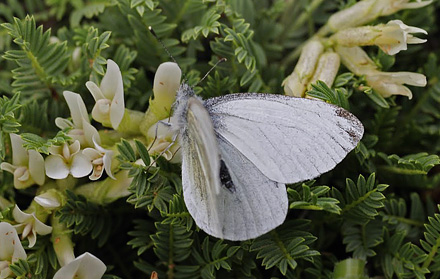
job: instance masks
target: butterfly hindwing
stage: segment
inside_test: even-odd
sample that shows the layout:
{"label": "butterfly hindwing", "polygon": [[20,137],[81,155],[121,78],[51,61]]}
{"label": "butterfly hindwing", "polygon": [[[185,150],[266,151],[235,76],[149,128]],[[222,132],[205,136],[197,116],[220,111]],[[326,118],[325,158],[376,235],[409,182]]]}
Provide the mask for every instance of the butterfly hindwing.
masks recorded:
{"label": "butterfly hindwing", "polygon": [[222,186],[218,199],[219,211],[223,213],[220,217],[220,221],[223,227],[223,235],[225,239],[234,240],[245,240],[257,237],[273,229],[283,223],[287,213],[288,205],[287,195],[285,185],[269,179],[250,161],[229,143],[219,136],[218,141],[224,166],[221,170]]}

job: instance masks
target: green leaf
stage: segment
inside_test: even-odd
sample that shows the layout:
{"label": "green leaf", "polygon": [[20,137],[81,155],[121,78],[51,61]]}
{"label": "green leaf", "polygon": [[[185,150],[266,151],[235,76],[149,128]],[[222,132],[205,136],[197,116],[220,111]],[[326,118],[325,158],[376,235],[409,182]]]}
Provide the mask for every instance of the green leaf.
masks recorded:
{"label": "green leaf", "polygon": [[345,222],[342,228],[343,242],[346,246],[346,252],[353,252],[353,258],[366,259],[372,257],[376,255],[376,253],[373,248],[374,248],[383,242],[383,223],[379,221],[374,220],[367,223],[361,225],[351,222]]}
{"label": "green leaf", "polygon": [[21,94],[17,93],[10,99],[5,96],[0,98],[0,161],[5,158],[6,152],[5,143],[5,139],[6,135],[10,133],[14,133],[18,132],[18,127],[21,126],[16,117],[17,110],[20,108],[19,100]]}
{"label": "green leaf", "polygon": [[319,210],[323,210],[340,215],[341,209],[337,204],[340,202],[337,199],[330,197],[326,194],[330,191],[330,187],[326,186],[313,186],[303,183],[301,186],[302,188],[297,187],[296,189],[288,188],[288,192],[290,204],[291,209]]}
{"label": "green leaf", "polygon": [[84,196],[78,195],[67,189],[66,193],[67,197],[65,205],[55,212],[55,216],[59,219],[60,223],[64,224],[69,228],[71,228],[74,234],[86,235],[89,234],[92,239],[98,239],[98,246],[103,246],[107,241],[111,231],[112,223],[109,213],[102,207],[87,200]]}
{"label": "green leaf", "polygon": [[428,254],[428,255],[424,261],[422,267],[428,269],[433,272],[434,271],[440,271],[440,254],[438,251],[440,247],[440,214],[435,214],[434,217],[428,217],[429,223],[425,224],[425,228],[426,230],[424,234],[425,240],[420,240],[422,247]]}
{"label": "green leaf", "polygon": [[191,238],[192,231],[187,231],[185,226],[180,225],[176,224],[164,224],[157,222],[155,224],[157,231],[151,238],[153,242],[154,248],[153,247],[154,252],[160,260],[167,263],[174,262],[178,263],[183,261],[190,256],[191,252],[191,248],[193,241]]}
{"label": "green leaf", "polygon": [[376,104],[380,107],[385,108],[389,108],[390,106],[384,97],[371,88],[366,88],[364,91],[365,94]]}
{"label": "green leaf", "polygon": [[193,224],[193,219],[189,213],[187,209],[182,196],[177,194],[173,194],[173,199],[169,203],[169,207],[166,212],[162,211],[161,214],[165,219],[161,222],[164,224],[178,224],[185,225],[188,232],[192,228]]}
{"label": "green leaf", "polygon": [[318,98],[332,104],[342,107],[346,109],[349,109],[349,105],[347,95],[347,93],[345,89],[339,89],[333,90],[327,86],[324,82],[318,80],[315,84],[311,84],[312,88],[311,90],[307,92],[307,96],[308,95],[312,97]]}
{"label": "green leaf", "polygon": [[312,261],[314,256],[320,255],[318,251],[313,250],[308,246],[317,239],[309,233],[295,229],[295,225],[299,222],[285,222],[282,226],[254,240],[250,248],[251,253],[253,251],[257,252],[257,258],[262,258],[262,264],[267,269],[276,266],[284,276],[285,275],[288,267],[295,269],[298,265],[297,261],[300,259],[306,259]]}
{"label": "green leaf", "polygon": [[[135,140],[135,145],[136,143],[137,150],[143,162],[146,166],[149,166],[150,164],[150,157],[148,153],[148,151],[144,144],[137,140]],[[132,155],[131,153],[130,155]]]}
{"label": "green leaf", "polygon": [[15,92],[19,92],[29,100],[50,97],[61,86],[65,85],[66,78],[64,72],[68,64],[69,59],[66,43],[51,43],[50,40],[51,33],[50,29],[43,33],[43,26],[36,27],[36,23],[34,17],[27,16],[23,21],[15,17],[13,24],[8,23],[2,25],[14,39],[14,41],[18,46],[20,50],[8,51],[2,56],[8,60],[14,61],[19,66],[12,71],[14,80],[12,84]]}
{"label": "green leaf", "polygon": [[380,167],[385,171],[402,175],[425,175],[435,166],[440,164],[440,157],[437,155],[430,155],[425,152],[420,153],[407,155],[402,158],[395,154],[387,156],[381,152],[377,154],[388,164]]}
{"label": "green leaf", "polygon": [[349,179],[346,180],[346,185],[345,200],[337,189],[333,188],[333,196],[338,197],[338,199],[341,203],[342,213],[345,219],[358,224],[365,224],[367,223],[378,215],[377,209],[382,208],[384,205],[385,196],[381,193],[389,186],[384,184],[380,184],[376,185],[375,180],[375,175],[374,173],[369,176],[367,180],[360,174],[356,183]]}
{"label": "green leaf", "polygon": [[109,6],[115,5],[115,1],[102,0],[98,1],[94,0],[74,10],[70,15],[70,25],[73,27],[78,27],[81,21],[84,17],[89,19],[102,13],[103,13],[106,7]]}
{"label": "green leaf", "polygon": [[53,146],[54,145],[61,145],[68,142],[68,141],[72,139],[63,131],[59,131],[55,136],[54,138],[47,140],[35,134],[29,133],[25,133],[21,134],[21,136],[24,142],[23,147],[24,147],[28,150],[35,150],[39,152],[44,154],[49,155],[49,147]]}

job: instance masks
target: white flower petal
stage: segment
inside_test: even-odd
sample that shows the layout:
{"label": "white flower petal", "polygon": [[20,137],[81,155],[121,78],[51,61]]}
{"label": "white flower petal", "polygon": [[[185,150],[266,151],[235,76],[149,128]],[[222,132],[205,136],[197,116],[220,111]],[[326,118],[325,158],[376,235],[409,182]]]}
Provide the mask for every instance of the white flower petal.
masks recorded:
{"label": "white flower petal", "polygon": [[121,89],[122,93],[123,96],[123,85],[122,76],[119,68],[117,64],[113,61],[109,59],[107,61],[107,70],[101,82],[100,87],[102,93],[105,97],[107,99],[111,100],[119,94]]}
{"label": "white flower petal", "polygon": [[40,235],[46,235],[51,233],[52,231],[52,227],[47,225],[42,222],[37,218],[36,218],[34,214],[33,216],[35,220],[34,228],[35,232],[39,234]]}
{"label": "white flower petal", "polygon": [[93,169],[92,173],[89,177],[89,179],[93,181],[97,180],[102,177],[103,171],[104,170],[102,166],[103,165],[96,165],[92,167],[94,168]]}
{"label": "white flower petal", "polygon": [[416,27],[410,26],[409,26],[405,24],[400,20],[392,20],[387,23],[388,24],[394,24],[398,25],[401,29],[408,33],[418,33],[429,34],[424,29]]}
{"label": "white flower petal", "polygon": [[80,142],[77,140],[76,140],[70,145],[69,146],[70,156],[72,156],[76,154],[80,151]]}
{"label": "white flower petal", "polygon": [[75,128],[79,128],[79,129],[83,128],[83,122],[84,120],[88,122],[89,122],[87,110],[85,105],[84,102],[79,94],[69,91],[64,91],[63,94],[69,108],[73,122],[75,126]]}
{"label": "white flower petal", "polygon": [[160,64],[156,71],[154,79],[154,83],[153,87],[154,97],[159,99],[166,98],[170,100],[170,102],[174,102],[176,95],[180,85],[181,75],[181,70],[177,64],[173,62],[167,62]]}
{"label": "white flower petal", "polygon": [[77,153],[73,158],[71,165],[70,173],[71,173],[73,177],[78,178],[83,177],[87,175],[92,171],[93,167],[88,157],[84,155],[81,153]]}
{"label": "white flower petal", "polygon": [[45,164],[46,174],[47,176],[53,179],[63,179],[67,177],[69,173],[69,168],[63,158],[57,155],[49,155],[45,160]]}
{"label": "white flower petal", "polygon": [[408,36],[407,43],[410,44],[419,44],[427,42],[427,39],[422,39],[415,37],[411,37],[413,36],[409,37]]}
{"label": "white flower petal", "polygon": [[61,268],[55,275],[53,279],[100,279],[104,274],[106,270],[106,266],[103,262],[93,255],[87,252],[77,257],[77,258]]}
{"label": "white flower petal", "polygon": [[99,145],[101,144],[99,135],[99,133],[97,138],[93,138],[93,141],[95,149],[101,153],[106,153],[104,152],[110,151],[106,149]]}
{"label": "white flower petal", "polygon": [[13,275],[13,273],[10,269],[9,266],[9,262],[7,261],[1,261],[0,264],[0,279],[3,279],[10,278],[11,275]]}
{"label": "white flower petal", "polygon": [[93,148],[87,148],[82,151],[82,153],[86,156],[87,156],[90,161],[92,161],[102,156],[100,152]]}
{"label": "white flower petal", "polygon": [[18,181],[23,182],[25,182],[29,180],[30,176],[29,172],[27,167],[18,167],[14,173],[15,178],[16,177]]}
{"label": "white flower petal", "polygon": [[32,231],[28,236],[27,234],[27,238],[29,242],[29,243],[28,247],[31,248],[36,244],[37,237],[35,232],[33,229]]}
{"label": "white flower petal", "polygon": [[59,117],[58,116],[55,120],[55,125],[62,130],[68,128],[68,127],[72,127],[74,126],[72,122],[67,119]]}
{"label": "white flower petal", "polygon": [[79,267],[80,263],[80,261],[78,261],[75,259],[59,269],[55,274],[53,278],[54,279],[83,279],[78,276],[76,276],[76,273]]}
{"label": "white flower petal", "polygon": [[15,206],[12,213],[13,216],[15,221],[19,223],[23,223],[30,218],[32,218],[32,215],[27,213],[25,213],[19,209],[19,208],[16,204]]}
{"label": "white flower petal", "polygon": [[39,185],[43,185],[45,181],[45,176],[44,159],[43,157],[38,151],[34,150],[29,150],[29,171],[31,176],[35,182]]}
{"label": "white flower petal", "polygon": [[407,3],[401,4],[401,8],[404,9],[415,9],[423,7],[428,5],[432,3],[432,0],[428,0],[430,1],[420,1]]}
{"label": "white flower petal", "polygon": [[28,155],[27,151],[23,146],[24,141],[22,139],[19,135],[12,133],[11,132],[10,136],[12,148],[12,164],[16,166],[27,166],[28,160]]}
{"label": "white flower petal", "polygon": [[4,162],[0,164],[0,169],[2,169],[3,170],[11,173],[14,174],[14,173],[17,168],[17,166],[15,166],[7,162]]}
{"label": "white flower petal", "polygon": [[103,158],[103,162],[105,170],[108,176],[113,179],[116,179],[113,175],[111,168],[113,153],[113,151],[110,151],[106,152]]}
{"label": "white flower petal", "polygon": [[426,78],[423,74],[410,72],[377,72],[377,73],[369,75],[367,75],[370,79],[387,81],[385,82],[389,83],[406,84],[414,86],[422,87],[426,86],[427,82]]}
{"label": "white flower petal", "polygon": [[59,200],[55,195],[55,194],[49,191],[39,195],[34,198],[35,202],[46,209],[54,209],[60,207],[61,204]]}
{"label": "white flower petal", "polygon": [[96,102],[101,99],[106,99],[104,95],[102,94],[101,89],[94,83],[95,82],[89,81],[85,84],[88,89],[94,98]]}
{"label": "white flower petal", "polygon": [[100,137],[98,132],[96,128],[88,122],[84,120],[83,121],[83,125],[84,136],[88,146],[94,146],[94,142],[93,139],[96,138],[100,143]]}
{"label": "white flower petal", "polygon": [[96,103],[92,110],[92,118],[96,121],[100,123],[106,124],[110,124],[110,107],[111,103],[110,100],[105,99],[101,99],[96,102]]}
{"label": "white flower petal", "polygon": [[110,120],[112,127],[116,130],[121,122],[123,118],[125,111],[125,106],[123,93],[122,86],[120,90],[118,88],[118,91],[122,91],[120,93],[116,93],[116,94],[113,99],[110,108]]}
{"label": "white flower petal", "polygon": [[26,259],[26,252],[22,246],[16,230],[11,224],[4,222],[0,222],[0,260],[3,261],[15,262],[19,259]]}
{"label": "white flower petal", "polygon": [[35,182],[31,177],[30,177],[28,168],[26,167],[19,167],[15,170],[14,175],[14,187],[17,189],[24,189],[36,183]]}

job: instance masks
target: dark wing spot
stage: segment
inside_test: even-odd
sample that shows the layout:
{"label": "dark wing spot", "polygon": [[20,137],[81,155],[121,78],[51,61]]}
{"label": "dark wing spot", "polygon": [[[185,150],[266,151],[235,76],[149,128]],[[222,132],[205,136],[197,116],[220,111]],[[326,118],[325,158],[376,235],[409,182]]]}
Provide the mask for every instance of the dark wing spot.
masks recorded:
{"label": "dark wing spot", "polygon": [[223,160],[221,160],[220,175],[220,179],[223,186],[231,192],[233,193],[236,191],[235,186],[233,183],[230,175],[228,169]]}
{"label": "dark wing spot", "polygon": [[[361,129],[359,130],[362,130],[362,124],[355,116],[346,110],[341,108],[337,108],[335,112],[337,116],[346,119],[351,123],[353,127],[360,127]],[[345,130],[345,131],[350,137],[351,142],[355,145],[358,143],[361,137],[362,132],[356,131],[356,129],[348,129],[350,130]]]}
{"label": "dark wing spot", "polygon": [[351,129],[347,131],[347,132],[352,140],[355,142],[358,142],[360,139],[359,133],[358,133],[355,131]]}
{"label": "dark wing spot", "polygon": [[337,116],[347,119],[351,120],[352,118],[353,120],[353,115],[346,110],[341,108],[337,108],[339,109],[335,109],[337,110],[335,111]]}

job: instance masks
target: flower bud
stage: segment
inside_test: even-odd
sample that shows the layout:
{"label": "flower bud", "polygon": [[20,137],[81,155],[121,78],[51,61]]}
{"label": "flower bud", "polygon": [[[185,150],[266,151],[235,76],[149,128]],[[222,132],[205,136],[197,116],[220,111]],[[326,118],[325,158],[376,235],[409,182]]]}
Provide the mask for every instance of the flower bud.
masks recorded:
{"label": "flower bud", "polygon": [[167,62],[160,64],[155,74],[153,89],[154,97],[150,101],[149,107],[140,125],[141,132],[147,137],[148,130],[153,124],[160,120],[170,116],[172,104],[174,103],[178,89],[179,89],[181,76],[181,71],[178,65],[172,62]]}
{"label": "flower bud", "polygon": [[284,90],[286,95],[299,97],[303,97],[307,85],[311,77],[313,76],[318,60],[324,49],[322,43],[316,40],[312,40],[306,44],[303,48],[300,58],[291,75],[290,75],[283,81],[282,86],[284,86]]}
{"label": "flower bud", "polygon": [[327,86],[331,87],[338,72],[340,65],[340,58],[338,54],[333,52],[325,52],[319,59],[318,64],[314,74],[311,79],[310,84],[314,83],[319,80],[323,81]]}

